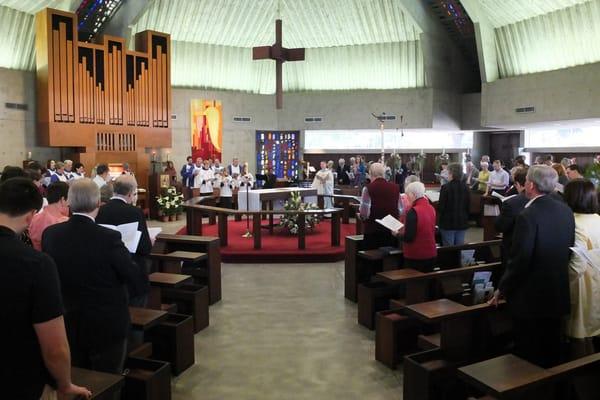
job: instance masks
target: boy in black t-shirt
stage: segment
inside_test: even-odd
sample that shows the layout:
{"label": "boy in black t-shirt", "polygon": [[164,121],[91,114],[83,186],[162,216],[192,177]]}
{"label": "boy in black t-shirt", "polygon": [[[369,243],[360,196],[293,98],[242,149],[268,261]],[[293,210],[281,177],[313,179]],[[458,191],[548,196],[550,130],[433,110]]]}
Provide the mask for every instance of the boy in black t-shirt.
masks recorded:
{"label": "boy in black t-shirt", "polygon": [[70,351],[66,336],[63,318],[63,309],[58,276],[54,262],[50,257],[27,246],[19,240],[19,235],[29,226],[34,214],[42,207],[42,197],[33,182],[26,178],[11,178],[0,184],[0,268],[0,317],[3,327],[0,332],[0,378],[3,399],[39,400],[47,384],[55,386],[59,394],[88,398],[92,395],[88,389],[76,386],[71,381]]}

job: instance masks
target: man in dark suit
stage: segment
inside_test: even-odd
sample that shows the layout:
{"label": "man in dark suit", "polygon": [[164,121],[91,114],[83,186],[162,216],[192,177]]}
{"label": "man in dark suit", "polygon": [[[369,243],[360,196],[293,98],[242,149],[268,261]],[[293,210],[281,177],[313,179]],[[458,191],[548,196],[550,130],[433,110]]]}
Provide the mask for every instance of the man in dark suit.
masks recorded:
{"label": "man in dark suit", "polygon": [[126,351],[126,346],[130,325],[126,284],[134,285],[138,282],[139,270],[122,241],[119,232],[97,225],[94,220],[98,212],[100,197],[98,186],[90,179],[80,179],[71,184],[68,201],[73,214],[69,221],[51,226],[45,230],[42,239],[42,249],[55,260],[58,269],[66,312],[65,322],[73,357],[73,365],[81,367],[111,373],[122,374]]}
{"label": "man in dark suit", "polygon": [[554,189],[559,176],[553,168],[541,165],[531,167],[528,172],[525,185],[525,190],[529,200],[524,209],[517,217],[514,229],[513,242],[505,272],[499,284],[499,288],[491,302],[497,304],[500,294],[506,298],[510,312],[514,320],[515,338],[515,354],[546,369],[561,362],[562,320],[570,311],[570,301],[568,267],[571,253],[570,248],[574,245],[575,226],[573,213],[565,203],[558,201],[550,195]]}
{"label": "man in dark suit", "polygon": [[525,185],[527,173],[525,169],[519,168],[514,174],[514,186],[518,193],[518,194],[506,200],[502,204],[501,211],[495,222],[495,230],[503,234],[502,243],[502,258],[505,268],[512,245],[513,233],[517,216],[519,215],[529,201],[525,192]]}
{"label": "man in dark suit", "polygon": [[336,169],[337,179],[337,183],[341,185],[349,185],[350,183],[349,173],[350,171],[350,167],[345,163],[345,159],[341,158],[338,162],[338,165]]}
{"label": "man in dark suit", "polygon": [[[118,225],[136,222],[138,223],[138,229],[141,233],[141,238],[136,251],[132,258],[140,268],[141,272],[135,285],[128,285],[129,295],[129,305],[137,307],[146,307],[149,289],[148,280],[148,274],[149,270],[147,258],[151,252],[152,244],[149,235],[145,217],[142,210],[134,205],[137,201],[137,183],[135,177],[128,175],[121,175],[113,183],[113,190],[114,194],[108,202],[100,208],[95,222],[99,224]],[[145,289],[141,292],[136,292],[136,287]]]}

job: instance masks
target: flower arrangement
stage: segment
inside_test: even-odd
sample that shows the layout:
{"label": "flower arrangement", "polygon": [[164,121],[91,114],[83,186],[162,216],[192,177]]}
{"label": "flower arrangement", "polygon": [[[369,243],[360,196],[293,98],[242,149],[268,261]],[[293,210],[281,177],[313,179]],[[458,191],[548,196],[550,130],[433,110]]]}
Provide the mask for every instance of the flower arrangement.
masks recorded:
{"label": "flower arrangement", "polygon": [[161,214],[165,216],[169,216],[176,215],[183,212],[183,195],[177,192],[176,187],[169,187],[164,194],[157,197],[157,203]]}
{"label": "flower arrangement", "polygon": [[[319,209],[317,205],[312,203],[303,203],[299,192],[291,192],[290,198],[284,204],[284,210],[289,211],[298,211],[317,210]],[[280,227],[284,227],[288,229],[290,233],[294,235],[298,234],[298,214],[286,214],[281,217],[279,224]],[[314,214],[305,214],[305,223],[306,229],[313,229],[320,221],[319,215]]]}

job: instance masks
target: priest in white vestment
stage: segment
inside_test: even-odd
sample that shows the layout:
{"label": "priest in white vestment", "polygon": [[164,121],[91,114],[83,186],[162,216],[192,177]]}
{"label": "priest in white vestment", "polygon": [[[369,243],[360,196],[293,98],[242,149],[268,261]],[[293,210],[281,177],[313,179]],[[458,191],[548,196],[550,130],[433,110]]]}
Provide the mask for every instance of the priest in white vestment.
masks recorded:
{"label": "priest in white vestment", "polygon": [[[333,195],[334,191],[334,177],[331,169],[327,167],[326,163],[323,160],[320,164],[320,170],[316,174],[312,184],[312,187],[316,189],[318,195]],[[333,204],[332,197],[324,197],[324,208],[332,208]]]}

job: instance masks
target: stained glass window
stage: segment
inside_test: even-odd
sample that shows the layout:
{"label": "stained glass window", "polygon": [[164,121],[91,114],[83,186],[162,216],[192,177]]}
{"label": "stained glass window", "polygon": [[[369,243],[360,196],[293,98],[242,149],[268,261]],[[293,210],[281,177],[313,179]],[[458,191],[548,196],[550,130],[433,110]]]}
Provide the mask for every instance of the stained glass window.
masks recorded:
{"label": "stained glass window", "polygon": [[279,178],[289,178],[296,177],[298,170],[299,148],[299,131],[256,131],[257,170],[259,174],[266,174],[268,167],[272,167],[275,175]]}

